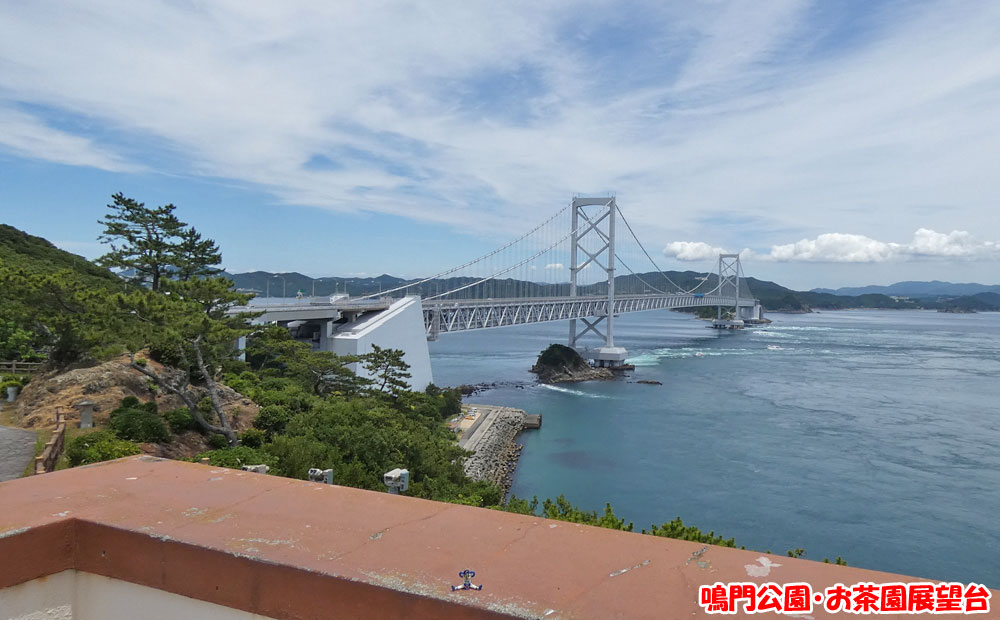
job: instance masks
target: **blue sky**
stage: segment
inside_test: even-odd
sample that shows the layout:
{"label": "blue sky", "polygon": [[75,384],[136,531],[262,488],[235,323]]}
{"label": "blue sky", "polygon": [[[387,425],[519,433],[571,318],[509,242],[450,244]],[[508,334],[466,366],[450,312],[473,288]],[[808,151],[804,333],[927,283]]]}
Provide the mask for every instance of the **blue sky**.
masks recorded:
{"label": "blue sky", "polygon": [[150,204],[175,203],[181,217],[220,242],[228,270],[298,271],[311,275],[424,275],[458,264],[530,228],[578,194],[613,192],[664,268],[708,269],[717,250],[743,251],[746,273],[802,288],[931,278],[995,283],[1000,249],[1000,4],[960,2],[502,2],[142,2],[98,0],[65,5],[0,1],[0,219],[90,258],[100,254],[98,221],[111,194],[119,191]]}

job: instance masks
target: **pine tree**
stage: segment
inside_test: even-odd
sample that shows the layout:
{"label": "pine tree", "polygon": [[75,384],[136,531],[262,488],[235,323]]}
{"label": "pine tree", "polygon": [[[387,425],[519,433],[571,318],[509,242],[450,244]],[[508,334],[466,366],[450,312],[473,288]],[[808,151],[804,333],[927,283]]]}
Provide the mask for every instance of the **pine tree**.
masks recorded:
{"label": "pine tree", "polygon": [[394,398],[411,387],[406,380],[412,375],[408,372],[410,365],[403,360],[404,351],[397,349],[385,349],[373,344],[371,352],[361,356],[362,364],[368,375],[373,381],[372,391],[381,394],[387,394]]}
{"label": "pine tree", "polygon": [[192,226],[183,230],[180,235],[180,240],[173,250],[172,262],[176,269],[176,276],[179,280],[186,281],[196,277],[211,277],[221,273],[221,269],[217,267],[222,261],[221,252],[213,239],[202,239],[201,235]]}
{"label": "pine tree", "polygon": [[220,273],[221,252],[213,240],[204,238],[192,227],[178,219],[174,214],[176,207],[172,204],[151,208],[120,193],[112,195],[113,203],[107,206],[111,211],[100,221],[106,228],[98,240],[111,246],[111,251],[99,258],[97,263],[105,267],[129,270],[133,273],[132,280],[141,283],[149,283],[151,290],[158,291],[164,278],[174,277],[184,281],[199,277],[209,277]]}

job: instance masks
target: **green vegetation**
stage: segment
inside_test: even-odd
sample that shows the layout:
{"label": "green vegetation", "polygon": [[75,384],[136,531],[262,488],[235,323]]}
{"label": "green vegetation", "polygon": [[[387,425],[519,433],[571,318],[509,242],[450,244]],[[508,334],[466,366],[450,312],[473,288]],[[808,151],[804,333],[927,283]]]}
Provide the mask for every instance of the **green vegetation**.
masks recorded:
{"label": "green vegetation", "polygon": [[71,467],[111,460],[141,453],[139,447],[130,441],[119,439],[112,431],[97,431],[77,437],[68,442],[65,452],[68,462]]}
{"label": "green vegetation", "polygon": [[177,434],[187,431],[197,429],[197,425],[189,409],[185,408],[178,408],[166,412],[162,415],[169,427],[172,433]]}
{"label": "green vegetation", "polygon": [[221,254],[213,240],[203,240],[197,231],[178,219],[173,213],[176,207],[170,204],[150,209],[142,203],[118,193],[112,196],[113,203],[106,206],[110,211],[101,222],[106,227],[99,240],[111,246],[111,251],[98,259],[98,265],[129,271],[133,282],[148,283],[151,290],[158,291],[162,280],[170,276],[186,281],[194,277],[214,276],[222,271],[215,267],[222,261]]}
{"label": "green vegetation", "polygon": [[537,365],[541,367],[558,368],[567,367],[573,369],[581,365],[586,365],[586,361],[573,349],[567,346],[556,344],[551,344],[542,352],[537,360]]}
{"label": "green vegetation", "polygon": [[77,278],[94,286],[118,285],[119,279],[106,269],[99,267],[80,256],[59,249],[45,239],[31,235],[5,224],[0,224],[0,265],[11,269],[22,270],[35,274],[48,274],[68,271]]}
{"label": "green vegetation", "polygon": [[127,399],[123,400],[122,405],[111,412],[108,427],[118,438],[141,443],[149,442],[162,443],[170,441],[170,436],[163,419],[158,414],[155,403],[151,402],[141,405],[133,397],[131,402]]}

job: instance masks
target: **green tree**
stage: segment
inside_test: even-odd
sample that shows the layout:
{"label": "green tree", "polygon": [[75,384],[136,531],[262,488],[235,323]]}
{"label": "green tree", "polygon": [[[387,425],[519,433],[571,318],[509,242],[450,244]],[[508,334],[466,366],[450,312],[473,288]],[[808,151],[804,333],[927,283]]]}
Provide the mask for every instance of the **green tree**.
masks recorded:
{"label": "green tree", "polygon": [[218,267],[222,259],[218,246],[212,239],[203,239],[201,234],[174,215],[176,207],[172,204],[151,208],[118,192],[112,196],[113,202],[107,206],[111,210],[100,222],[106,227],[98,240],[111,246],[111,250],[96,261],[102,266],[133,271],[132,280],[141,283],[148,282],[152,291],[160,290],[162,280],[173,277],[186,281],[193,278],[214,276],[222,272]]}
{"label": "green tree", "polygon": [[683,522],[680,517],[658,526],[654,524],[649,531],[643,530],[643,533],[648,533],[652,535],[711,544],[729,547],[736,547],[734,538],[725,539],[721,536],[717,536],[713,530],[705,534],[698,528],[694,526],[686,526]]}
{"label": "green tree", "polygon": [[58,365],[75,361],[93,352],[99,356],[104,340],[100,326],[107,320],[109,312],[108,306],[109,290],[93,286],[81,280],[75,272],[64,270],[48,273],[33,273],[20,268],[0,265],[0,315],[14,324],[37,335],[39,345],[48,349],[50,359]]}
{"label": "green tree", "polygon": [[[129,367],[150,378],[163,390],[179,397],[203,432],[223,434],[231,445],[238,444],[238,437],[221,405],[218,386],[223,364],[237,356],[235,341],[252,331],[248,323],[251,313],[228,314],[233,305],[245,305],[251,297],[233,292],[231,282],[224,278],[201,278],[188,281],[162,281],[163,292],[140,290],[116,297],[114,312],[106,324],[106,337],[124,347],[129,355]],[[159,372],[137,359],[136,354],[143,349],[152,347],[175,352],[167,371]],[[202,399],[193,387],[199,383],[208,393],[207,410],[215,418],[210,420],[198,405]]]}
{"label": "green tree", "polygon": [[38,338],[37,334],[22,328],[13,321],[0,319],[0,360],[18,360],[34,358],[34,346]]}
{"label": "green tree", "polygon": [[247,358],[252,366],[260,370],[269,370],[293,379],[315,395],[337,394],[349,398],[355,396],[372,383],[369,379],[357,376],[348,366],[362,359],[356,356],[340,356],[328,351],[314,351],[310,345],[293,339],[286,328],[275,326],[268,326],[252,335],[247,344]]}
{"label": "green tree", "polygon": [[409,364],[403,360],[404,352],[398,349],[383,348],[373,344],[372,352],[362,355],[362,365],[373,382],[371,390],[380,394],[386,394],[397,399],[400,395],[411,387],[406,379],[410,378]]}
{"label": "green tree", "polygon": [[196,277],[211,277],[223,272],[218,266],[222,260],[222,254],[213,239],[204,239],[192,226],[181,230],[178,243],[174,247],[172,253],[172,263],[176,270],[176,277],[181,280],[186,281]]}
{"label": "green tree", "polygon": [[186,225],[174,215],[175,206],[171,204],[149,209],[145,204],[124,196],[120,191],[112,196],[113,202],[107,206],[111,213],[107,213],[100,222],[106,227],[98,240],[111,246],[111,251],[97,259],[98,265],[134,271],[134,280],[140,282],[149,281],[151,290],[160,290],[161,280],[168,275],[175,260],[177,240],[184,231]]}

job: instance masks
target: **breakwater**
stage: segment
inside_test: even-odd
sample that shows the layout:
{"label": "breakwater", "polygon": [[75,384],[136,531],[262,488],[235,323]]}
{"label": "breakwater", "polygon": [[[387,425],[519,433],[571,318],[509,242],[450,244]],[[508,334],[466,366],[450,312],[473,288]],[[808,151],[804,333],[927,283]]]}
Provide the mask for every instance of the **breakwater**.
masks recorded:
{"label": "breakwater", "polygon": [[526,414],[521,410],[502,407],[489,407],[479,406],[481,419],[477,421],[475,426],[469,429],[468,437],[463,437],[459,445],[474,452],[465,462],[465,472],[470,478],[493,483],[501,488],[505,497],[510,489],[522,446],[516,443],[516,437],[525,428]]}

